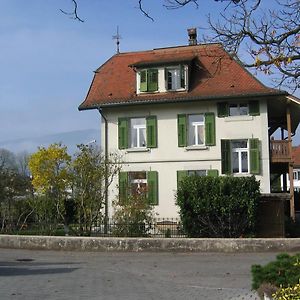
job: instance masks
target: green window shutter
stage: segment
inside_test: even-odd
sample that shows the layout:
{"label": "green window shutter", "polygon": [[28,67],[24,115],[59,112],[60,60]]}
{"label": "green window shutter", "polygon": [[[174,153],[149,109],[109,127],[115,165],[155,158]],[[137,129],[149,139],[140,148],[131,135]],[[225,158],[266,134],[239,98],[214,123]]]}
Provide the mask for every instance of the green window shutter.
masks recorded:
{"label": "green window shutter", "polygon": [[157,120],[156,116],[150,116],[146,118],[146,125],[147,143],[147,147],[152,148],[156,148],[157,146]]}
{"label": "green window shutter", "polygon": [[178,188],[179,184],[183,179],[184,178],[187,176],[188,176],[188,171],[184,170],[179,170],[181,171],[177,171],[177,186]]}
{"label": "green window shutter", "polygon": [[142,92],[146,92],[148,90],[147,77],[147,70],[144,70],[140,71],[140,91]]}
{"label": "green window shutter", "polygon": [[120,172],[119,175],[119,198],[120,204],[125,204],[127,200],[128,196],[128,172]]}
{"label": "green window shutter", "polygon": [[147,175],[148,193],[148,200],[150,205],[158,205],[158,172],[156,171],[149,171],[148,173],[147,171]]}
{"label": "green window shutter", "polygon": [[158,70],[156,69],[151,69],[149,70],[148,71],[147,77],[148,83],[148,91],[157,91],[158,89]]}
{"label": "green window shutter", "polygon": [[218,117],[227,117],[229,114],[229,107],[227,102],[221,102],[217,103],[217,105]]}
{"label": "green window shutter", "polygon": [[216,144],[215,129],[215,117],[214,113],[206,113],[205,116],[205,144],[208,146],[213,146]]}
{"label": "green window shutter", "polygon": [[178,146],[181,147],[185,147],[187,144],[187,117],[185,114],[182,114],[178,115]]}
{"label": "green window shutter", "polygon": [[207,176],[214,177],[218,177],[219,173],[220,172],[216,169],[209,169],[207,172]]}
{"label": "green window shutter", "polygon": [[128,119],[126,118],[119,118],[118,121],[118,143],[119,149],[127,149],[128,147]]}
{"label": "green window shutter", "polygon": [[186,66],[182,65],[180,67],[180,76],[181,88],[186,88],[185,77],[185,67]]}
{"label": "green window shutter", "polygon": [[248,105],[249,105],[249,115],[254,116],[260,115],[260,105],[259,101],[255,100],[254,101],[250,101]]}
{"label": "green window shutter", "polygon": [[231,153],[230,140],[221,140],[221,160],[222,174],[231,174]]}
{"label": "green window shutter", "polygon": [[260,174],[260,153],[259,149],[260,143],[258,139],[250,139],[249,142],[250,160],[250,173],[253,174]]}

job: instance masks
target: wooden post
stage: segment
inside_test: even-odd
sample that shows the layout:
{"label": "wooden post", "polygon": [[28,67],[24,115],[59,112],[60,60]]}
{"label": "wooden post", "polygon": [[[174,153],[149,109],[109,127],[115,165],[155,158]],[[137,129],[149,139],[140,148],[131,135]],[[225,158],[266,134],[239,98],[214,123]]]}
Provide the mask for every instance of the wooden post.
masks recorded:
{"label": "wooden post", "polygon": [[[294,191],[293,172],[293,164],[292,157],[289,163],[289,171],[290,191],[290,216],[295,222],[295,214],[294,195]],[[288,102],[287,105],[287,128],[288,132],[289,152],[291,158],[292,156],[292,147],[291,128],[291,121],[290,106]]]}
{"label": "wooden post", "polygon": [[[282,173],[283,179],[283,192],[287,192],[287,174],[285,170],[283,174]],[[285,139],[284,136],[284,129],[285,128],[281,127],[281,140],[283,141]]]}

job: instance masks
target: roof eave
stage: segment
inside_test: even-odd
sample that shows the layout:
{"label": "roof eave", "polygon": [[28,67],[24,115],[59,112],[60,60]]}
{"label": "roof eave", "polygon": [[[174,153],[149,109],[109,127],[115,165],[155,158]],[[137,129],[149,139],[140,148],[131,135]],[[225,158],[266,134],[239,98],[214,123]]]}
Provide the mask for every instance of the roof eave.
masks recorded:
{"label": "roof eave", "polygon": [[178,103],[190,102],[199,101],[213,100],[217,101],[219,100],[249,98],[267,97],[284,96],[288,95],[288,93],[284,91],[279,91],[276,93],[257,93],[238,95],[233,95],[203,96],[185,97],[170,99],[165,99],[167,98],[157,100],[152,98],[153,99],[137,100],[133,100],[123,101],[119,100],[119,102],[111,102],[95,104],[89,105],[90,106],[84,105],[79,105],[79,111],[85,110],[98,109],[102,107],[108,108],[110,107],[140,105],[155,104]]}

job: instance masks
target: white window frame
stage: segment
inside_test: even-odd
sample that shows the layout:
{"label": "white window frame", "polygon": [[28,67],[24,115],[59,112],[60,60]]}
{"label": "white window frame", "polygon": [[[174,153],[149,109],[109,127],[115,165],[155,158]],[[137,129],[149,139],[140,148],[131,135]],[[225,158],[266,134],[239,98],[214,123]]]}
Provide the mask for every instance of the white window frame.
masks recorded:
{"label": "white window frame", "polygon": [[[187,82],[187,75],[186,66],[184,65],[176,65],[178,66],[174,66],[166,67],[165,70],[166,74],[165,75],[165,87],[166,91],[175,91],[186,90]],[[177,71],[178,73],[178,75],[174,76],[176,80],[177,78],[177,83],[175,87],[170,89],[168,87],[169,80],[168,71]],[[183,68],[184,76],[184,87],[181,87],[181,71]]]}
{"label": "white window frame", "polygon": [[[192,115],[188,115],[188,146],[204,146],[205,144],[205,115],[203,114],[190,114]],[[198,136],[198,127],[199,127],[202,126],[203,130],[203,143],[199,143]],[[190,129],[191,127],[195,127],[194,128],[195,143],[192,144],[190,140]],[[198,121],[190,122],[190,117],[193,116],[201,116],[203,117],[203,121]]]}
{"label": "white window frame", "polygon": [[[248,174],[249,172],[250,164],[249,145],[249,141],[246,139],[242,139],[238,140],[232,140],[231,142],[231,146],[232,144],[232,143],[242,141],[246,141],[247,143],[247,147],[245,148],[235,148],[234,149],[232,145],[231,147],[231,157],[233,161],[233,153],[238,153],[238,172],[234,172],[233,167],[233,163],[231,164],[232,174]],[[247,153],[247,171],[243,171],[242,168],[242,153]]]}
{"label": "white window frame", "polygon": [[[131,148],[146,148],[147,146],[146,126],[146,118],[144,117],[137,117],[135,118],[130,118],[130,144]],[[140,131],[144,129],[145,131],[145,145],[141,145],[140,136]],[[144,124],[132,125],[132,120],[136,120],[137,119],[142,119],[145,121]],[[137,140],[136,147],[133,142],[133,137],[132,130],[136,130],[136,138]]]}

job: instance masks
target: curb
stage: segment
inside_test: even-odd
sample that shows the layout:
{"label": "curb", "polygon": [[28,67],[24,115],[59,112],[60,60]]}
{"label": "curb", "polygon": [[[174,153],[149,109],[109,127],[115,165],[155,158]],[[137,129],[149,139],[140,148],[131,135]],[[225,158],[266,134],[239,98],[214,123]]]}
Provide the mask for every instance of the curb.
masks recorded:
{"label": "curb", "polygon": [[205,239],[201,238],[197,239],[183,238],[119,238],[85,237],[29,236],[7,235],[0,235],[0,248],[43,250],[81,251],[115,252],[226,252],[230,253],[241,252],[300,252],[300,238],[245,238],[235,239],[213,238]]}

